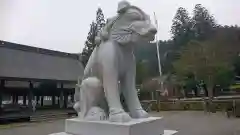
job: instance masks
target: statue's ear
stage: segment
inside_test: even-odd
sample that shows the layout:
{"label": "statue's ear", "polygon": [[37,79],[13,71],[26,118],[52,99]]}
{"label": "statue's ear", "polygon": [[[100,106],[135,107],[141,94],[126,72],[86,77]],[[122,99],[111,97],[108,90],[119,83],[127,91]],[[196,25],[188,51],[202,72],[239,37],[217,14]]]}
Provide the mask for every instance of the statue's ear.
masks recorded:
{"label": "statue's ear", "polygon": [[77,84],[76,83],[76,88],[81,88],[81,85]]}

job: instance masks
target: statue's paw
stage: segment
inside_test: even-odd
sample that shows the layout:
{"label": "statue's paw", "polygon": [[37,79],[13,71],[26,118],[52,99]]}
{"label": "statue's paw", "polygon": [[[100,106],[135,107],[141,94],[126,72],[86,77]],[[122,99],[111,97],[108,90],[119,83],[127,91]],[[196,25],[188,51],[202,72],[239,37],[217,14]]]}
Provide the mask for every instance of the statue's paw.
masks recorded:
{"label": "statue's paw", "polygon": [[102,109],[98,107],[92,107],[88,112],[85,118],[86,120],[93,121],[99,121],[106,120],[106,114],[103,109]]}
{"label": "statue's paw", "polygon": [[145,110],[141,109],[137,109],[132,111],[131,110],[131,114],[132,118],[148,118],[149,116],[149,115]]}
{"label": "statue's paw", "polygon": [[131,118],[128,113],[127,114],[124,110],[120,109],[110,109],[109,120],[109,121],[114,122],[127,122],[131,121]]}

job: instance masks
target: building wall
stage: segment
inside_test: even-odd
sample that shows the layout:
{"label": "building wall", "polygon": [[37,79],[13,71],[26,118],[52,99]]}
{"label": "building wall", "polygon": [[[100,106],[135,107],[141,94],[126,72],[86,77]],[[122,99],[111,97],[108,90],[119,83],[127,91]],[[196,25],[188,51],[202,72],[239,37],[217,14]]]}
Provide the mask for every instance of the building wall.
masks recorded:
{"label": "building wall", "polygon": [[0,47],[0,77],[26,78],[47,79],[54,80],[77,81],[77,78],[83,74],[84,69],[81,63],[76,59],[66,57],[62,57],[51,55],[42,54],[38,53],[25,51],[10,49],[11,48]]}

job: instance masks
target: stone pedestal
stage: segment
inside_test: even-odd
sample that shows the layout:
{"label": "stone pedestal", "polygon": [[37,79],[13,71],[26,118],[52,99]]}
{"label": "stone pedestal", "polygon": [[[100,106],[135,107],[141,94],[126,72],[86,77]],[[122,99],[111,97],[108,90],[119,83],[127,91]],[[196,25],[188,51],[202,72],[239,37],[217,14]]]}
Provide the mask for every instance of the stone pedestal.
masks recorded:
{"label": "stone pedestal", "polygon": [[120,123],[105,121],[87,121],[76,118],[71,119],[67,119],[65,123],[65,132],[50,134],[53,135],[166,135],[164,134],[169,135],[176,133],[176,131],[168,131],[167,130],[168,134],[164,133],[163,125],[162,122],[161,117],[148,117],[150,118],[138,119],[133,119],[132,121],[125,123]]}

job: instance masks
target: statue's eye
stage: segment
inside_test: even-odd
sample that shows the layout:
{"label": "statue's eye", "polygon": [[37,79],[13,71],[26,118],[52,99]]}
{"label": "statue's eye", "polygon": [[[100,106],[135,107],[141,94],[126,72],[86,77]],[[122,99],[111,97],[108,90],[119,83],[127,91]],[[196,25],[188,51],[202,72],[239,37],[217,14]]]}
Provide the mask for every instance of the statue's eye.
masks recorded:
{"label": "statue's eye", "polygon": [[128,18],[133,21],[138,21],[143,20],[143,19],[142,15],[136,12],[130,12],[132,13],[127,13]]}

